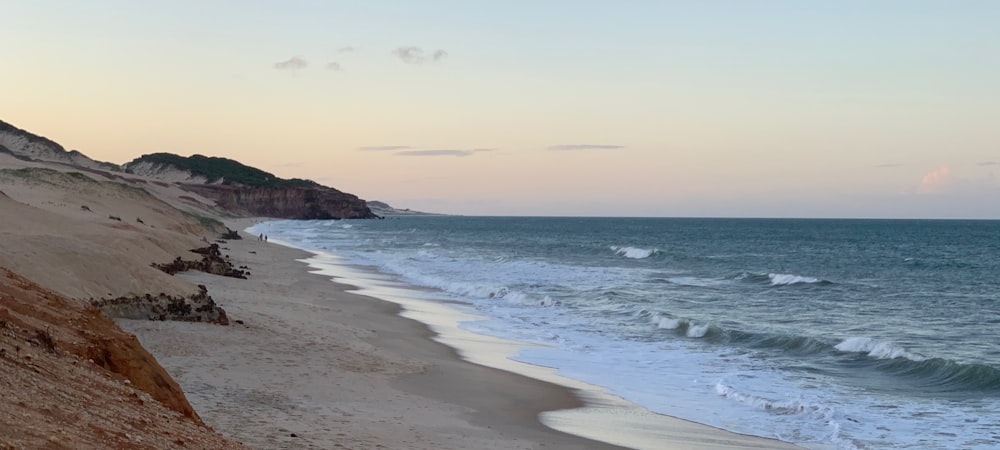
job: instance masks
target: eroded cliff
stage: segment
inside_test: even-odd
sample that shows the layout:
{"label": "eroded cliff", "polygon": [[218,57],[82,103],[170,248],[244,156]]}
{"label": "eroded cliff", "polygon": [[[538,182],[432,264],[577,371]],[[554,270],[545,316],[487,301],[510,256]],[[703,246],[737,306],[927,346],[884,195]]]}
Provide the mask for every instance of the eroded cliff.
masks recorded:
{"label": "eroded cliff", "polygon": [[156,153],[142,156],[124,165],[127,172],[167,181],[179,181],[182,188],[216,201],[216,205],[234,215],[242,215],[294,219],[355,219],[376,218],[365,202],[356,196],[308,180],[296,179],[282,179],[268,172],[248,166],[231,159],[198,155],[186,157],[165,153]]}
{"label": "eroded cliff", "polygon": [[255,187],[212,185],[196,185],[186,184],[184,188],[217,201],[218,206],[238,215],[308,220],[351,219],[365,219],[378,217],[367,207],[365,202],[356,196],[323,186],[307,187]]}

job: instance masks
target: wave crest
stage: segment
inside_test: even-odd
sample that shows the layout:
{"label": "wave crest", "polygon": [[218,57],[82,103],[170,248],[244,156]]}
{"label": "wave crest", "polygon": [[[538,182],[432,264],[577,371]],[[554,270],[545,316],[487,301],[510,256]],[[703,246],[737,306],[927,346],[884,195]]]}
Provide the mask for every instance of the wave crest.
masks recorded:
{"label": "wave crest", "polygon": [[865,353],[869,356],[876,359],[887,359],[904,358],[913,361],[923,361],[927,358],[911,353],[904,348],[888,341],[881,341],[865,337],[850,337],[835,346],[838,351],[850,353]]}
{"label": "wave crest", "polygon": [[823,283],[824,281],[818,278],[791,274],[769,273],[767,276],[770,281],[770,284],[774,286],[781,286],[799,284],[810,284]]}
{"label": "wave crest", "polygon": [[611,246],[610,249],[615,252],[616,255],[632,259],[643,259],[662,253],[657,249],[648,249],[626,246]]}
{"label": "wave crest", "polygon": [[797,285],[822,285],[833,284],[829,281],[818,278],[796,274],[774,273],[766,273],[741,272],[730,278],[734,280],[764,284],[774,287]]}

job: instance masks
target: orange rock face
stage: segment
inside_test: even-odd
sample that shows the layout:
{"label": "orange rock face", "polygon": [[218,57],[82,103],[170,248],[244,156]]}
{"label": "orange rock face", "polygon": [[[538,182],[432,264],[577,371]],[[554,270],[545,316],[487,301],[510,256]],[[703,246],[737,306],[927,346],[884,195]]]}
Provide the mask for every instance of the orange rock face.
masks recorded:
{"label": "orange rock face", "polygon": [[175,448],[182,445],[188,448],[243,448],[240,444],[229,441],[203,425],[177,384],[133,336],[126,333],[94,307],[59,295],[0,267],[0,393],[0,448]]}

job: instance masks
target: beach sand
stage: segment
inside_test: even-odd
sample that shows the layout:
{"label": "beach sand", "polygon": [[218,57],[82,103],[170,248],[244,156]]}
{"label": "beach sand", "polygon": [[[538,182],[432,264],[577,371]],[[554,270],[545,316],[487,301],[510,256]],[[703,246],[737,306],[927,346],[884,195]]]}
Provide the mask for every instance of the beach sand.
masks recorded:
{"label": "beach sand", "polygon": [[[191,283],[204,284],[234,322],[228,327],[196,323],[119,320],[120,327],[134,334],[178,382],[203,420],[221,433],[256,448],[377,448],[442,449],[617,448],[605,443],[554,430],[540,423],[539,416],[558,428],[636,447],[672,449],[744,448],[797,448],[782,442],[740,435],[648,412],[606,394],[583,388],[573,388],[466,361],[452,348],[433,339],[443,339],[423,323],[400,315],[400,305],[352,292],[354,287],[333,282],[328,275],[312,273],[304,261],[311,253],[249,237],[222,245],[235,264],[249,266],[252,275],[248,281],[193,272],[178,275]],[[228,225],[243,230],[253,222],[244,219]],[[647,439],[628,440],[627,434],[645,435]],[[582,398],[596,406],[585,409]],[[603,433],[610,427],[618,433]]]}

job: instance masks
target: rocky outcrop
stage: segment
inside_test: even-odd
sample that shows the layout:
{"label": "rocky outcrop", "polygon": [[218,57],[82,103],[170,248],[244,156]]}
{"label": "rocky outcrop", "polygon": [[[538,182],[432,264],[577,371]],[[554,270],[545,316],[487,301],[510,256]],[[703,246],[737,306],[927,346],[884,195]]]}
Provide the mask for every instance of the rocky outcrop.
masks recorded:
{"label": "rocky outcrop", "polygon": [[121,171],[119,165],[93,160],[77,150],[68,151],[57,143],[48,139],[18,128],[0,120],[0,150],[22,159],[55,162],[93,169],[113,171]]}
{"label": "rocky outcrop", "polygon": [[162,293],[157,295],[129,296],[96,300],[91,300],[91,304],[99,309],[109,317],[126,319],[149,320],[171,320],[193,322],[205,322],[223,325],[229,325],[229,320],[224,310],[216,304],[203,285],[199,285],[199,292],[189,297],[173,296]]}
{"label": "rocky outcrop", "polygon": [[216,185],[197,185],[185,184],[184,188],[215,200],[219,206],[235,214],[240,215],[309,220],[350,219],[378,218],[368,207],[365,202],[354,195],[345,193],[335,189],[323,186],[307,187],[251,187]]}
{"label": "rocky outcrop", "polygon": [[201,260],[183,260],[180,256],[168,263],[153,263],[151,265],[171,275],[190,270],[195,270],[222,276],[245,279],[249,276],[249,272],[244,270],[235,268],[229,260],[227,256],[222,255],[218,244],[212,244],[208,247],[192,249],[191,252],[203,255]]}

